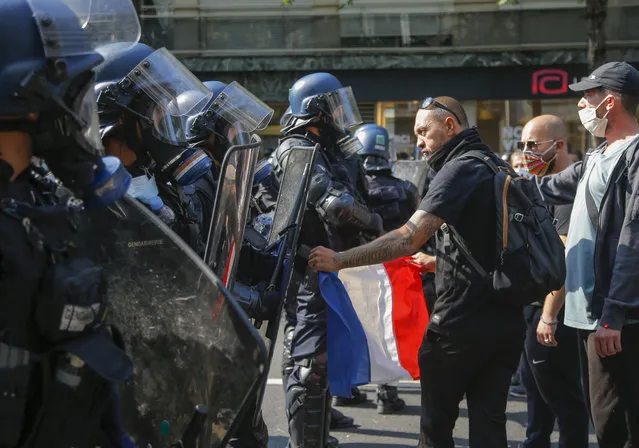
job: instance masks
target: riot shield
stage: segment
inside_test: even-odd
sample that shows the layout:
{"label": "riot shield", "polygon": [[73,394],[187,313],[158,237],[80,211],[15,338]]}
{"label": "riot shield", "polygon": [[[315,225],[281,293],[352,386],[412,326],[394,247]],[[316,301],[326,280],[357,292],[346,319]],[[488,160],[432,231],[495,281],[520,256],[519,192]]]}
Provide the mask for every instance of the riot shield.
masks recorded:
{"label": "riot shield", "polygon": [[[307,202],[314,161],[319,145],[313,147],[304,146],[291,148],[283,175],[280,181],[280,188],[270,234],[268,239],[270,247],[279,246],[277,263],[270,282],[269,289],[281,288],[282,298],[279,303],[275,317],[269,321],[264,334],[268,350],[267,365],[270,366],[274,353],[283,308],[290,295],[297,293],[291,289],[292,268],[298,248],[298,239]],[[258,406],[254,419],[258,418],[266,385],[265,379],[259,390],[257,399]],[[258,321],[255,326],[260,328],[262,323]]]}
{"label": "riot shield", "polygon": [[393,175],[398,178],[409,181],[417,187],[418,195],[422,196],[424,192],[424,188],[426,184],[428,175],[430,168],[426,160],[402,160],[394,163],[393,170]]}
{"label": "riot shield", "polygon": [[220,171],[215,203],[204,256],[204,260],[211,269],[222,281],[225,287],[232,290],[246,223],[252,189],[253,175],[262,142],[255,135],[250,144],[232,146],[226,153]]}
{"label": "riot shield", "polygon": [[197,446],[222,447],[231,434],[233,423],[245,403],[254,398],[265,372],[266,349],[258,333],[220,281],[188,246],[153,214],[135,200],[127,196],[113,207],[90,213],[91,248],[96,262],[105,268],[108,276],[109,300],[109,319],[122,333],[127,351],[134,364],[133,378],[119,388],[120,409],[124,431],[141,447]]}

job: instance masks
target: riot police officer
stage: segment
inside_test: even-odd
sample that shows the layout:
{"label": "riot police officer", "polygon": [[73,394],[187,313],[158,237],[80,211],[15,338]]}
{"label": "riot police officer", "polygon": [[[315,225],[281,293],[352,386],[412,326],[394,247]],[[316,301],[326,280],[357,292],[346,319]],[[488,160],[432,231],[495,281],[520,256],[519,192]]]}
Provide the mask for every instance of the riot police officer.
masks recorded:
{"label": "riot police officer", "polygon": [[[308,200],[303,219],[299,241],[302,246],[312,247],[318,244],[327,244],[336,250],[343,250],[361,242],[361,233],[378,234],[383,230],[380,216],[369,211],[364,204],[357,200],[349,167],[354,166],[347,159],[359,145],[347,132],[362,121],[351,88],[343,86],[333,75],[326,73],[315,73],[300,78],[290,89],[289,98],[292,120],[282,131],[285,135],[272,155],[275,177],[285,172],[290,152],[294,147],[319,145],[320,149],[314,162]],[[324,448],[328,441],[328,425],[330,406],[327,377],[326,336],[326,305],[319,291],[317,272],[308,268],[303,257],[297,257],[293,269],[293,289],[297,291],[289,310],[295,314],[295,323],[287,328],[285,335],[285,357],[288,350],[294,363],[292,367],[283,369],[283,378],[286,382],[286,401],[290,435],[289,446]]]}
{"label": "riot police officer", "polygon": [[[408,221],[418,206],[418,196],[416,187],[410,182],[398,179],[391,174],[391,161],[392,157],[388,133],[386,129],[375,124],[367,124],[358,128],[353,135],[361,142],[362,147],[359,153],[362,159],[365,175],[366,202],[368,206],[382,217],[384,229],[387,232],[398,228]],[[379,385],[377,391],[377,412],[383,414],[401,411],[405,406],[405,402],[397,396],[397,386],[387,385]]]}
{"label": "riot police officer", "polygon": [[[0,447],[124,446],[129,442],[118,423],[113,385],[128,378],[131,372],[131,361],[114,341],[104,319],[106,288],[104,271],[93,262],[87,249],[86,214],[85,207],[111,204],[125,194],[131,178],[115,158],[103,158],[97,123],[93,69],[104,59],[95,48],[106,39],[128,45],[136,41],[140,33],[137,17],[129,0],[102,1],[26,0],[3,0],[0,15],[0,40],[5,44],[0,55],[0,279],[0,393],[3,397],[0,407]],[[43,160],[58,179],[31,163],[33,155]],[[114,373],[115,366],[124,368]]]}
{"label": "riot police officer", "polygon": [[382,216],[384,229],[387,232],[401,227],[415,211],[419,201],[417,189],[412,183],[397,178],[392,175],[391,166],[392,156],[388,133],[386,129],[375,124],[367,124],[360,127],[355,131],[354,135],[362,143],[362,149],[358,152],[362,159],[364,169],[366,173],[365,178],[366,202],[371,209]]}
{"label": "riot police officer", "polygon": [[97,92],[102,136],[107,153],[120,157],[134,177],[129,194],[144,203],[152,210],[200,255],[203,255],[206,236],[208,232],[215,198],[215,184],[211,170],[213,162],[207,154],[191,145],[188,127],[189,120],[204,110],[211,98],[211,92],[165,49],[155,50],[141,43],[124,51],[115,46],[108,49],[105,63],[101,65],[97,73]]}

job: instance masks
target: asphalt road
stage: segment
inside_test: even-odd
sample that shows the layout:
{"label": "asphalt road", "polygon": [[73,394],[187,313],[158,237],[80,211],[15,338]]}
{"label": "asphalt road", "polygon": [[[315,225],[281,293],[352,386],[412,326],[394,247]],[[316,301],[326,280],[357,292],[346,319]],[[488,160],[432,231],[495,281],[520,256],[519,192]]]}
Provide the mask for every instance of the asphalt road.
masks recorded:
{"label": "asphalt road", "polygon": [[[354,418],[357,427],[330,433],[339,439],[342,446],[350,448],[362,448],[366,447],[377,448],[387,447],[406,448],[416,447],[419,432],[420,392],[419,383],[411,382],[400,383],[400,396],[408,403],[402,414],[392,415],[380,415],[376,414],[375,395],[375,386],[370,385],[360,388],[368,394],[369,402],[357,407],[343,407],[339,408],[343,413]],[[263,408],[264,417],[269,428],[269,448],[286,448],[288,437],[284,398],[280,372],[281,346],[276,350],[269,376],[269,384],[266,391]],[[526,403],[524,399],[511,399],[508,404],[507,414],[508,419],[507,428],[509,447],[518,447],[525,437]],[[465,402],[462,402],[459,416],[454,433],[456,446],[468,448],[468,420]],[[554,447],[559,437],[556,430],[552,437]],[[590,447],[598,447],[592,433]]]}

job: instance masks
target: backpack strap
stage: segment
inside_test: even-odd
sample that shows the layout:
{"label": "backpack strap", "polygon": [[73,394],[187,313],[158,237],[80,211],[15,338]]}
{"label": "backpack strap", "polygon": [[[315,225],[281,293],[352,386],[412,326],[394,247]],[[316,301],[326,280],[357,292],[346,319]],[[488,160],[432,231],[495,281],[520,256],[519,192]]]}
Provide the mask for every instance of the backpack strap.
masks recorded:
{"label": "backpack strap", "polygon": [[479,275],[487,282],[492,283],[491,274],[487,273],[486,271],[477,260],[471,253],[466,244],[464,240],[461,236],[453,226],[445,223],[441,227],[442,231],[450,236],[451,240],[455,242],[458,247],[460,251]]}
{"label": "backpack strap", "polygon": [[[488,283],[492,286],[492,274],[487,272],[478,261],[471,253],[466,244],[463,238],[452,225],[445,223],[441,227],[442,231],[450,236],[451,240],[456,244],[462,254],[469,262],[478,274]],[[495,174],[501,171],[503,171],[515,176],[517,175],[509,165],[498,164],[488,152],[490,149],[482,143],[478,143],[471,146],[470,150],[460,157],[473,158],[479,160],[490,168]]]}
{"label": "backpack strap", "polygon": [[511,166],[501,161],[497,162],[496,157],[492,155],[488,147],[482,144],[477,144],[472,147],[479,147],[476,149],[472,149],[463,155],[462,157],[473,158],[479,160],[489,167],[494,173],[505,172],[514,177],[520,176],[513,170]]}

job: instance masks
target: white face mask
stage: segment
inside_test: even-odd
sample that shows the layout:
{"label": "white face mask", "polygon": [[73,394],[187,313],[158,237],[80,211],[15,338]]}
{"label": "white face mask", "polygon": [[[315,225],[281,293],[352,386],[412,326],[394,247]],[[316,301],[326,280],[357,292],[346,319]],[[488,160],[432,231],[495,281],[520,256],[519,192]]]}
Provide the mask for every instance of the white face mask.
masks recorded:
{"label": "white face mask", "polygon": [[579,117],[583,125],[590,133],[596,137],[605,137],[605,132],[608,122],[606,117],[610,111],[608,110],[603,117],[599,118],[596,114],[597,109],[605,102],[608,97],[606,97],[596,107],[588,106],[578,111]]}
{"label": "white face mask", "polygon": [[151,199],[159,195],[159,191],[154,176],[149,177],[145,174],[133,178],[129,188],[127,194],[135,198],[144,203],[148,204]]}

